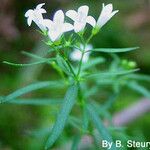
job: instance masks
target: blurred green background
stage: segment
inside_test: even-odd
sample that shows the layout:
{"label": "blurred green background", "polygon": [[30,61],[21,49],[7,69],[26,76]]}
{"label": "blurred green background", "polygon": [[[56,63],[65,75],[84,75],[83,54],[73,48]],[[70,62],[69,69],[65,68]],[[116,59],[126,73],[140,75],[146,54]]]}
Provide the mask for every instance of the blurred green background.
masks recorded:
{"label": "blurred green background", "polygon": [[[34,7],[38,4],[44,2],[47,4],[43,7],[47,9],[47,17],[52,18],[54,12],[59,9],[63,9],[65,11],[69,9],[75,9],[82,5],[87,4],[90,8],[90,14],[97,18],[101,10],[102,3],[114,3],[114,9],[120,9],[119,13],[114,17],[92,41],[93,47],[111,47],[118,48],[139,46],[141,48],[136,51],[123,54],[121,57],[136,61],[141,73],[150,74],[150,51],[149,53],[150,45],[150,0],[134,0],[130,1],[120,0],[109,0],[105,1],[99,0],[49,0],[42,1],[34,0],[0,0],[0,62],[5,60],[18,63],[27,63],[31,60],[22,55],[20,51],[26,51],[43,55],[48,48],[41,40],[43,40],[39,33],[35,31],[36,26],[32,24],[32,26],[28,28],[24,15],[27,10]],[[8,105],[0,105],[0,150],[41,150],[46,136],[39,135],[36,133],[34,137],[34,132],[41,128],[47,128],[53,118],[54,119],[55,115],[50,115],[50,111],[52,108],[48,106],[32,106]],[[38,80],[47,80],[57,78],[57,76],[53,70],[47,66],[39,66],[23,68],[17,68],[0,63],[0,96],[5,95],[23,86]],[[150,122],[150,113],[146,114],[127,126],[127,131],[129,136],[140,137],[147,141],[150,141],[150,134],[149,130]],[[133,92],[129,91],[126,88],[125,90],[114,105],[113,108],[113,112],[119,111],[140,99],[142,96]],[[48,97],[57,93],[57,91],[41,90],[32,94],[32,96]],[[58,97],[63,97],[63,92],[58,94]],[[148,84],[145,87],[150,88]],[[42,132],[48,133],[48,130]],[[31,97],[31,95],[27,95],[27,97]]]}

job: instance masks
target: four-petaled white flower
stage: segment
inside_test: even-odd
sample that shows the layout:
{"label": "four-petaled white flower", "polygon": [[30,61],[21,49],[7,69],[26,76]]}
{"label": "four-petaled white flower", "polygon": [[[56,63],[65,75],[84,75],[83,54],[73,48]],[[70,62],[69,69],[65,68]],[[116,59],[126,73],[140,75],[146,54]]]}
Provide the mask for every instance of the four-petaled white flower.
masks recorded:
{"label": "four-petaled white flower", "polygon": [[103,7],[100,15],[97,22],[95,20],[92,16],[88,16],[89,7],[86,5],[82,6],[78,8],[78,11],[72,10],[67,11],[66,14],[66,15],[74,21],[74,27],[72,24],[64,22],[65,16],[62,10],[58,10],[54,15],[53,21],[52,21],[49,19],[43,19],[42,13],[46,13],[46,10],[41,7],[46,4],[44,3],[37,5],[35,9],[30,9],[25,13],[25,17],[27,17],[27,22],[30,27],[31,24],[33,20],[42,31],[47,31],[48,29],[48,35],[51,40],[53,42],[57,40],[61,37],[63,33],[74,29],[75,32],[78,32],[83,31],[87,23],[91,25],[92,27],[96,29],[96,27],[100,28],[104,26],[118,11],[118,10],[113,11],[113,5],[111,4],[106,5],[106,7],[103,3]]}
{"label": "four-petaled white flower", "polygon": [[[79,50],[78,49],[74,49],[74,50],[70,55],[71,60],[76,61],[80,61],[82,56],[82,52]],[[88,60],[91,52],[89,51],[93,49],[93,46],[90,44],[88,44],[85,48],[85,49],[82,61],[84,63],[86,63]],[[83,45],[80,45],[80,48],[83,49]]]}
{"label": "four-petaled white flower", "polygon": [[96,21],[95,20],[92,16],[88,16],[89,7],[85,5],[86,6],[83,6],[79,7],[77,12],[74,10],[70,10],[66,12],[66,16],[67,16],[73,20],[74,22],[74,28],[75,32],[79,32],[83,30],[84,30],[84,29],[86,25],[86,23],[87,23],[94,27],[96,25]]}
{"label": "four-petaled white flower", "polygon": [[73,25],[72,25],[69,23],[65,23],[64,20],[64,14],[62,10],[58,10],[54,15],[53,21],[52,21],[49,19],[44,19],[43,24],[44,22],[44,24],[48,29],[48,35],[52,42],[53,40],[53,42],[59,39],[63,33],[69,31],[73,30]]}
{"label": "four-petaled white flower", "polygon": [[97,26],[101,28],[102,27],[116,14],[119,10],[117,10],[113,11],[113,5],[111,4],[109,4],[105,6],[103,2],[103,7],[100,15],[97,22]]}
{"label": "four-petaled white flower", "polygon": [[25,17],[27,17],[27,22],[30,27],[31,24],[33,20],[39,28],[43,31],[47,30],[46,29],[46,28],[43,24],[43,18],[42,14],[47,12],[46,11],[46,10],[41,7],[46,4],[44,3],[37,5],[35,9],[31,10],[33,9],[29,9],[25,14]]}

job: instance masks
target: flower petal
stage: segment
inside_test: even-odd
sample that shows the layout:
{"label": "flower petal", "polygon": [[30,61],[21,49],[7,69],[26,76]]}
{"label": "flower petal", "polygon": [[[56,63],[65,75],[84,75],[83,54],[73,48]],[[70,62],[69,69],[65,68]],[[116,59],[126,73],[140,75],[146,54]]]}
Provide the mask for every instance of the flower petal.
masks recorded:
{"label": "flower petal", "polygon": [[103,8],[101,13],[98,19],[97,24],[99,27],[103,27],[114,15],[119,11],[117,10],[113,12],[112,13],[113,8],[112,4],[109,4],[105,6],[104,5],[103,3]]}
{"label": "flower petal", "polygon": [[74,21],[78,20],[77,19],[78,14],[77,13],[75,10],[70,10],[66,12],[66,16],[73,20]]}
{"label": "flower petal", "polygon": [[89,60],[90,53],[85,53],[83,57],[82,62],[85,63]]}
{"label": "flower petal", "polygon": [[46,13],[46,10],[42,8],[37,11],[42,14],[42,13]]}
{"label": "flower petal", "polygon": [[82,56],[82,54],[80,50],[75,49],[70,55],[71,60],[76,61],[80,61],[80,60]]}
{"label": "flower petal", "polygon": [[92,16],[88,16],[86,20],[86,22],[90,24],[91,26],[95,27],[96,23],[96,21]]}
{"label": "flower petal", "polygon": [[48,35],[52,42],[53,40],[53,42],[59,39],[62,34],[63,33],[52,31],[54,30],[49,30]]}
{"label": "flower petal", "polygon": [[74,30],[76,33],[84,30],[86,23],[87,22],[84,23],[74,22]]}
{"label": "flower petal", "polygon": [[30,17],[27,19],[27,22],[28,26],[31,26],[32,20]]}
{"label": "flower petal", "polygon": [[40,3],[42,4],[38,4],[36,7],[36,9],[41,9],[44,4],[45,6],[45,3]]}
{"label": "flower petal", "polygon": [[42,22],[43,25],[49,29],[51,29],[54,24],[50,19],[44,19]]}
{"label": "flower petal", "polygon": [[84,15],[86,17],[87,17],[89,9],[90,8],[86,5],[82,6],[78,8],[78,13]]}
{"label": "flower petal", "polygon": [[33,16],[34,11],[31,9],[30,9],[25,13],[25,17],[28,17]]}
{"label": "flower petal", "polygon": [[64,23],[63,28],[63,32],[65,32],[70,31],[74,29],[73,25],[69,23]]}
{"label": "flower petal", "polygon": [[106,14],[110,14],[111,13],[113,9],[113,5],[111,3],[106,5],[106,7],[103,2],[103,6],[102,13]]}
{"label": "flower petal", "polygon": [[64,14],[62,10],[58,10],[54,15],[53,21],[56,23],[64,23]]}

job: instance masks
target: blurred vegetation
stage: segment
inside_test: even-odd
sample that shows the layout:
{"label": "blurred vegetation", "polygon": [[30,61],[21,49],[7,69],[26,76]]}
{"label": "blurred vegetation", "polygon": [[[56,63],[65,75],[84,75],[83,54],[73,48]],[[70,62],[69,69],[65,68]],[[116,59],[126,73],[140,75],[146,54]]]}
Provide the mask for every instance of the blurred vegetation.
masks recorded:
{"label": "blurred vegetation", "polygon": [[[140,73],[150,74],[149,65],[150,67],[150,54],[149,50],[150,46],[150,21],[149,17],[150,13],[150,0],[134,0],[130,1],[116,0],[108,0],[107,3],[112,2],[115,8],[120,10],[119,14],[114,17],[109,24],[106,25],[100,33],[92,41],[93,47],[129,47],[140,46],[139,50],[127,53],[123,55],[121,53],[121,57],[131,60],[135,60],[140,69]],[[45,141],[45,136],[41,136],[48,133],[48,130],[40,130],[48,127],[51,122],[55,117],[55,113],[52,119],[50,113],[51,107],[47,106],[30,106],[8,105],[0,105],[0,150],[14,150],[38,150],[42,149],[43,141]],[[31,61],[22,55],[20,51],[25,51],[37,53],[43,55],[47,48],[41,40],[40,35],[35,31],[33,26],[28,27],[24,15],[25,11],[44,1],[30,0],[25,1],[13,0],[1,0],[0,13],[0,18],[1,22],[0,27],[0,62],[4,60],[20,63]],[[0,96],[5,95],[18,88],[38,80],[49,80],[57,77],[53,69],[48,66],[40,66],[34,68],[30,67],[24,68],[16,68],[0,63]],[[45,0],[48,17],[52,17],[54,11],[60,8],[66,10],[71,8],[75,9],[82,4],[86,4],[90,6],[90,12],[96,16],[98,16],[101,10],[101,3],[106,1],[98,0],[93,1],[89,0],[72,1],[74,0]],[[147,114],[140,118],[135,122],[131,124],[127,127],[128,135],[136,137],[141,134],[146,141],[150,141],[150,136],[149,127],[150,123],[149,114]],[[119,111],[137,101],[141,96],[134,93],[134,92],[124,89],[116,102],[111,109],[112,113]],[[32,93],[33,96],[41,96],[48,97],[58,93],[56,91],[42,90]],[[68,126],[64,136],[70,135]],[[58,96],[59,98],[65,93],[61,92]],[[149,85],[144,85],[149,88]],[[126,92],[130,93],[127,96]],[[31,95],[26,95],[30,97]]]}

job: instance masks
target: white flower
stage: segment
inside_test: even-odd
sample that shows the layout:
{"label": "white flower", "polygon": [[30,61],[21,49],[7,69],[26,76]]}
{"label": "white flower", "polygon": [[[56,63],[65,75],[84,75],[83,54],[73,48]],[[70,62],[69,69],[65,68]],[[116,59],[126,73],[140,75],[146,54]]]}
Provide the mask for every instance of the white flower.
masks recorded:
{"label": "white flower", "polygon": [[86,6],[83,6],[79,7],[77,12],[74,10],[70,10],[66,12],[66,16],[67,16],[73,20],[74,22],[74,28],[75,32],[79,32],[83,30],[84,30],[84,29],[86,25],[86,23],[88,23],[92,26],[94,27],[96,25],[96,21],[95,20],[92,16],[88,16],[89,7],[85,5]]}
{"label": "white flower", "polygon": [[52,21],[48,19],[46,19],[43,21],[44,25],[48,28],[48,35],[52,42],[53,40],[53,42],[59,39],[63,33],[68,31],[73,30],[73,25],[72,25],[69,23],[64,23],[64,14],[62,10],[58,10],[54,15],[53,21]]}
{"label": "white flower", "polygon": [[[76,49],[74,49],[74,51],[70,54],[70,58],[74,61],[80,61],[82,56],[82,52],[80,50]],[[85,48],[85,52],[87,53],[84,53],[82,61],[84,63],[86,63],[88,60],[91,52],[88,50],[92,50],[93,48],[94,47],[90,44],[88,44]],[[80,45],[80,48],[83,49],[83,45]],[[87,52],[88,51],[90,52]]]}
{"label": "white flower", "polygon": [[103,2],[103,6],[102,11],[99,17],[97,22],[97,26],[101,28],[102,27],[116,14],[119,10],[117,10],[113,11],[113,5],[111,4],[109,4],[105,6]]}
{"label": "white flower", "polygon": [[43,24],[43,18],[42,14],[47,12],[46,11],[46,10],[41,7],[46,4],[44,3],[37,5],[35,9],[31,10],[33,9],[29,9],[25,14],[25,17],[27,17],[27,22],[30,27],[31,24],[33,20],[39,28],[43,31],[47,30],[46,29],[46,28]]}

